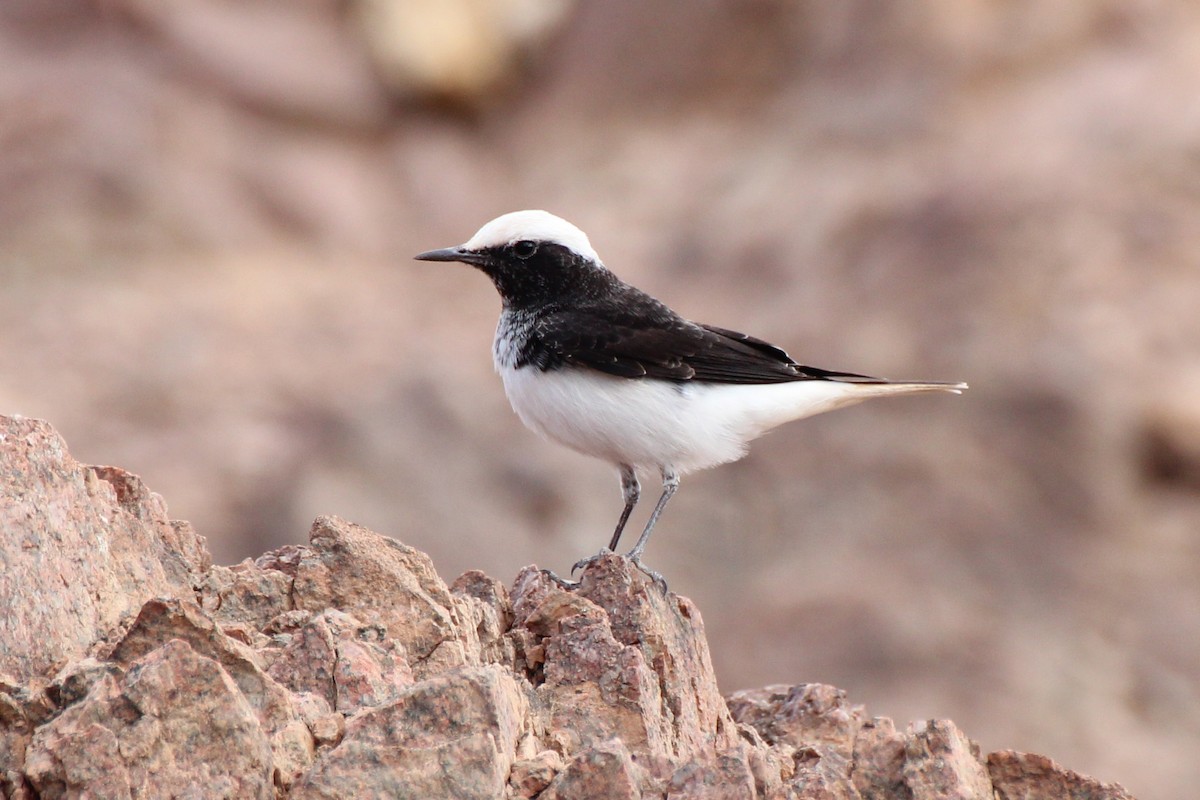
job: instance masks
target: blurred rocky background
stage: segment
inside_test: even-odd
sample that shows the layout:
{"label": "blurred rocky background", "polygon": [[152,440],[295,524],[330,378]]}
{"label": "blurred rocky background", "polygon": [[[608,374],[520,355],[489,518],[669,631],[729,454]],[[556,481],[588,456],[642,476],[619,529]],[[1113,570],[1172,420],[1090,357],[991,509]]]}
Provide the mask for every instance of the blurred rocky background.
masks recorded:
{"label": "blurred rocky background", "polygon": [[0,411],[50,419],[82,461],[118,464],[140,475],[204,535],[223,564],[304,538],[312,517],[334,512],[429,552],[443,576],[475,568],[503,577],[532,562],[561,570],[606,542],[621,501],[611,469],[534,438],[509,411],[488,349],[499,303],[487,281],[463,267],[411,262],[413,252],[462,242],[484,221],[514,208],[544,207],[582,226],[610,267],[691,317],[776,340],[804,363],[896,377],[969,380],[969,394],[875,403],[777,430],[740,463],[686,479],[647,557],[704,611],[721,689],[804,682],[835,683],[874,712],[903,720],[950,716],[983,745],[1043,752],[1150,800],[1187,796],[1200,779],[1200,209],[1200,6],[1181,0],[1055,4],[1002,0],[883,2],[460,0],[193,0],[6,0],[0,21]]}

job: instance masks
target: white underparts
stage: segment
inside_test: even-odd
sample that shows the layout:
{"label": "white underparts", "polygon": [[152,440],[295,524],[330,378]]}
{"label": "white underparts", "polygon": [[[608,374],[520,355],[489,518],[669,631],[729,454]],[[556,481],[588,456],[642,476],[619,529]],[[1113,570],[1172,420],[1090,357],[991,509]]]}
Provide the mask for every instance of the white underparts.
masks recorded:
{"label": "white underparts", "polygon": [[846,383],[819,379],[770,384],[675,383],[651,379],[625,379],[577,367],[543,371],[530,366],[516,368],[498,358],[496,364],[512,407],[529,429],[575,450],[613,463],[660,470],[666,467],[682,474],[729,462],[745,456],[749,442],[780,424],[854,404],[873,397],[933,391],[956,391],[952,386],[918,383]]}

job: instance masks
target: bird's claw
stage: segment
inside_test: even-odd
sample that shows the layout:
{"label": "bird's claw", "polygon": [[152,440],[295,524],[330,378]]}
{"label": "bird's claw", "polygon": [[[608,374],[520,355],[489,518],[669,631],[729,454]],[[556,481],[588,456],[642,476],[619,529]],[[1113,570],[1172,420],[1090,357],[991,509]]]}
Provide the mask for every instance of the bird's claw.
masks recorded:
{"label": "bird's claw", "polygon": [[[569,591],[579,588],[581,582],[577,580],[565,579],[548,569],[541,569],[540,572],[560,587]],[[576,562],[572,567],[570,574],[573,576],[580,570],[599,560],[607,555],[610,555],[612,551],[607,548],[603,548],[600,552],[595,555],[583,558]]]}
{"label": "bird's claw", "polygon": [[664,577],[659,573],[645,566],[642,562],[639,556],[630,556],[630,560],[633,565],[650,578],[662,591],[664,595],[668,594],[668,586]]}
{"label": "bird's claw", "polygon": [[570,591],[579,587],[580,583],[576,581],[565,579],[561,577],[551,570],[547,569],[540,569],[541,574],[548,578],[558,586],[566,590]]}
{"label": "bird's claw", "polygon": [[[661,574],[651,569],[643,564],[639,555],[626,556],[631,564],[652,580],[662,591],[665,595],[669,593],[667,582]],[[577,589],[581,585],[581,581],[564,579],[552,571],[543,568],[540,572],[562,588],[569,590]],[[586,567],[612,553],[608,548],[604,548],[598,554],[581,559],[572,566],[571,575]]]}
{"label": "bird's claw", "polygon": [[570,574],[573,575],[578,571],[585,568],[613,552],[607,548],[602,548],[600,552],[595,555],[583,558],[576,562],[573,566]]}

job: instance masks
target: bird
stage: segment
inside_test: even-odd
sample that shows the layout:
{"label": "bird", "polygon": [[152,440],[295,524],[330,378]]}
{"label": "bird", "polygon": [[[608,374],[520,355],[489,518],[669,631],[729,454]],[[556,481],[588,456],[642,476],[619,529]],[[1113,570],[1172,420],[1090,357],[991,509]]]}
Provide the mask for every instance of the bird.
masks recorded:
{"label": "bird", "polygon": [[[640,496],[639,473],[656,472],[661,479],[661,494],[627,559],[666,590],[666,579],[641,562],[649,538],[684,475],[734,461],[746,455],[750,442],[778,425],[878,397],[934,392],[962,393],[966,382],[897,381],[800,365],[779,347],[748,334],[689,320],[650,295],[621,280],[603,262],[580,227],[541,209],[508,212],[486,223],[463,245],[419,253],[416,261],[467,263],[490,278],[502,301],[493,343],[492,360],[513,409],[528,429],[576,451],[608,462],[617,468],[624,505],[607,547],[573,565],[571,575],[615,550]],[[565,587],[579,585],[545,570],[546,574]]]}

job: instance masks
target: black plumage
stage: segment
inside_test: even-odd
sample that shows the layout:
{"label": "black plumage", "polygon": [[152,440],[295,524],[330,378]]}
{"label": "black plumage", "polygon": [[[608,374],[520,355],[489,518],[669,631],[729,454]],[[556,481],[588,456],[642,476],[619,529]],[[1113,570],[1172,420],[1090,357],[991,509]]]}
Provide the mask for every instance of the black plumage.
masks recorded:
{"label": "black plumage", "polygon": [[515,343],[517,367],[530,365],[543,370],[575,367],[592,369],[619,377],[719,383],[766,384],[805,380],[831,380],[861,382],[884,382],[868,376],[831,371],[797,364],[779,347],[740,332],[689,321],[649,295],[617,278],[612,272],[558,245],[541,243],[532,256],[514,257],[511,246],[490,251],[476,266],[493,278],[507,311],[522,316],[521,335]]}
{"label": "black plumage", "polygon": [[690,322],[662,307],[653,316],[616,303],[606,302],[543,314],[534,319],[519,350],[518,365],[531,364],[543,370],[571,366],[589,368],[620,377],[720,383],[768,384],[802,380],[827,380],[878,381],[868,376],[830,371],[797,364],[782,349],[760,339],[727,329]]}

